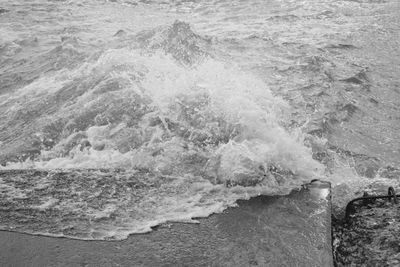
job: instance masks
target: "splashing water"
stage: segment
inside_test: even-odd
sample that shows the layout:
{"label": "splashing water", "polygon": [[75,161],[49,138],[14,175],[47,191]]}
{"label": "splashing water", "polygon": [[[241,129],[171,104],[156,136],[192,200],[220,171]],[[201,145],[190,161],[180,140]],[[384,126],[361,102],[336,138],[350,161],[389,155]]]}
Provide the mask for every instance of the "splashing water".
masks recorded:
{"label": "splashing water", "polygon": [[[40,109],[35,117],[30,117],[38,127],[27,128],[39,139],[40,153],[34,154],[21,163],[8,163],[4,169],[32,168],[37,169],[96,169],[103,168],[133,170],[123,174],[115,174],[117,181],[136,174],[134,170],[146,170],[147,174],[156,174],[160,188],[153,189],[146,187],[141,194],[142,199],[126,200],[120,194],[102,199],[105,203],[93,209],[80,207],[90,201],[86,198],[72,204],[67,200],[59,197],[55,191],[60,190],[57,173],[45,179],[52,188],[36,202],[28,205],[29,209],[45,211],[49,209],[70,213],[89,214],[78,232],[67,229],[73,226],[60,224],[50,233],[57,235],[62,233],[79,238],[125,238],[129,233],[149,231],[150,227],[168,220],[189,220],[193,217],[206,216],[234,204],[236,199],[245,198],[262,193],[275,194],[285,194],[323,172],[323,166],[311,158],[311,150],[302,144],[302,135],[296,132],[290,133],[279,124],[289,106],[280,98],[274,96],[264,83],[255,77],[206,54],[199,61],[187,66],[187,55],[192,55],[190,64],[194,60],[192,47],[184,47],[179,51],[168,51],[167,55],[156,50],[144,52],[136,48],[123,47],[105,50],[93,60],[71,70],[61,70],[40,78],[3,100],[5,105],[10,105],[10,124],[18,118],[27,105],[19,105],[23,99],[29,98],[33,106]],[[183,42],[194,35],[186,23],[176,22],[167,32],[168,40],[161,39],[161,43]],[[74,179],[72,183],[100,183],[102,174],[96,173],[95,180],[90,173]],[[4,190],[7,202],[19,206],[13,196],[15,191],[8,181]],[[129,195],[135,196],[139,191],[126,192],[130,187],[115,181],[106,181]],[[42,223],[34,231],[44,232],[50,226]],[[71,191],[71,195],[89,194],[83,186],[78,186],[84,193]],[[98,223],[104,216],[110,221],[107,226]],[[38,194],[24,193],[31,201]],[[20,215],[10,216],[7,222],[15,221]],[[270,168],[287,175],[274,175]],[[51,100],[59,97],[57,109]],[[163,35],[164,28],[159,30],[154,35]],[[36,192],[38,180],[31,185]],[[148,215],[136,216],[137,210]],[[145,176],[141,176],[141,182],[148,182]],[[156,207],[151,208],[149,203],[157,202]],[[237,185],[232,190],[225,186]],[[115,216],[116,220],[110,220],[111,213]],[[23,187],[23,192],[32,188]],[[24,181],[33,179],[25,176]],[[67,216],[58,214],[55,218]],[[252,186],[249,190],[242,186]]]}
{"label": "splashing water", "polygon": [[[363,24],[354,17],[342,17],[347,4],[360,11],[364,10],[360,3],[336,1],[328,8],[322,1],[311,8],[306,4],[295,7],[277,0],[267,9],[262,1],[255,1],[256,10],[245,3],[238,2],[236,7],[217,2],[219,9],[202,2],[159,3],[155,1],[140,3],[124,1],[91,3],[83,1],[71,1],[64,5],[35,1],[29,8],[25,2],[8,7],[11,11],[0,15],[0,23],[4,24],[0,47],[1,77],[0,98],[0,170],[1,213],[0,228],[27,232],[86,239],[122,239],[129,234],[150,231],[152,226],[171,220],[193,221],[194,217],[207,216],[233,205],[237,199],[245,199],[260,194],[285,194],[314,178],[327,179],[338,185],[334,190],[338,208],[353,194],[377,183],[392,184],[387,178],[396,174],[397,151],[385,145],[374,153],[381,132],[362,128],[372,120],[366,109],[376,109],[371,90],[376,73],[365,69],[366,62],[353,62],[358,46],[343,44],[343,35],[331,39],[312,27],[317,32],[301,35],[300,29],[310,28],[310,21],[325,21],[334,35],[355,31]],[[18,35],[9,35],[23,19],[35,21],[44,14],[50,26],[42,26],[41,31],[30,28],[16,30]],[[378,99],[387,106],[371,117],[376,120],[394,112],[394,107],[385,99]],[[382,126],[389,143],[396,128],[387,120]],[[57,24],[53,21],[57,16],[66,18]],[[25,175],[16,169],[32,169]],[[247,28],[238,27],[239,23],[247,22]],[[11,17],[15,25],[4,23]],[[176,17],[191,22],[174,21]],[[293,20],[299,25],[292,29]],[[142,23],[141,16],[149,23]]]}
{"label": "splashing water", "polygon": [[[278,112],[283,112],[286,107],[284,101],[273,96],[264,84],[250,75],[241,72],[211,58],[200,64],[189,69],[180,65],[170,56],[157,53],[153,55],[142,55],[134,50],[121,49],[106,51],[92,64],[86,64],[80,69],[69,75],[66,81],[62,80],[66,74],[55,74],[52,82],[46,78],[30,85],[30,92],[25,91],[23,97],[29,94],[32,102],[42,102],[44,97],[64,92],[65,88],[73,87],[70,82],[81,84],[95,84],[58,109],[54,114],[35,118],[40,125],[48,131],[35,132],[43,144],[47,142],[49,128],[55,127],[53,122],[55,117],[58,124],[64,124],[57,142],[50,149],[42,150],[39,157],[30,162],[16,163],[8,163],[7,168],[25,167],[56,168],[145,168],[155,172],[180,174],[188,173],[187,166],[178,166],[189,160],[199,160],[195,174],[208,167],[203,164],[212,165],[220,179],[235,179],[235,175],[246,177],[253,168],[266,170],[270,164],[309,178],[314,172],[323,168],[311,158],[311,153],[301,142],[301,137],[287,132],[279,124]],[[56,84],[58,80],[61,84],[59,88],[41,89],[44,83]],[[86,116],[83,122],[77,121],[76,117]]]}

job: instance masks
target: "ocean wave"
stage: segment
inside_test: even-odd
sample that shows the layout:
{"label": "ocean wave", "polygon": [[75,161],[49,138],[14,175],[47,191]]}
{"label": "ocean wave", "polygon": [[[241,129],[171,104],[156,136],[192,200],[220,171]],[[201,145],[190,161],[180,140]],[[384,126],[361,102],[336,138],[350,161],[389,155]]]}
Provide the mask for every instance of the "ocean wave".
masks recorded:
{"label": "ocean wave", "polygon": [[[223,1],[175,1],[171,3],[160,1],[75,1],[28,6],[22,1],[16,6],[4,5],[9,12],[1,14],[2,23],[14,13],[14,22],[3,24],[0,51],[0,153],[1,229],[84,239],[124,239],[128,234],[150,231],[152,226],[171,220],[194,222],[193,218],[221,211],[236,201],[260,194],[285,194],[314,178],[324,178],[334,183],[334,208],[343,207],[344,201],[373,186],[374,179],[390,184],[399,172],[387,162],[397,162],[398,151],[394,150],[396,127],[396,89],[393,69],[371,65],[375,43],[389,36],[377,22],[383,9],[348,1],[337,1],[330,4],[286,2],[278,5],[266,5],[262,0],[254,3]],[[355,39],[375,28],[373,43],[370,36],[364,41]],[[176,17],[185,20],[173,22]]]}
{"label": "ocean wave", "polygon": [[[27,105],[21,106],[14,105],[10,117],[13,122],[35,120],[35,128],[28,124],[27,129],[34,137],[36,146],[33,161],[38,166],[59,168],[64,166],[77,167],[97,167],[103,164],[112,167],[117,164],[134,168],[136,163],[128,163],[123,159],[134,158],[141,153],[150,159],[146,165],[151,165],[157,157],[157,165],[150,167],[155,170],[172,168],[173,158],[185,153],[198,155],[200,162],[198,169],[203,169],[204,162],[220,157],[224,160],[225,154],[235,155],[220,167],[223,172],[243,161],[256,162],[267,169],[270,163],[298,174],[309,174],[322,167],[312,160],[309,149],[302,145],[301,137],[289,133],[279,125],[280,113],[287,108],[284,101],[272,95],[266,86],[256,78],[207,55],[203,46],[209,46],[209,41],[194,33],[184,22],[176,22],[170,27],[160,28],[137,35],[136,39],[143,47],[139,49],[126,47],[105,50],[97,59],[70,70],[65,68],[51,76],[41,78],[20,91],[20,96],[10,97],[9,101],[18,102],[17,98],[30,96],[33,108],[27,112]],[[121,154],[121,160],[109,161],[107,157],[115,157]],[[251,165],[238,171],[238,176],[244,175],[240,171],[250,171]],[[80,158],[76,165],[72,163],[76,157]],[[16,164],[8,163],[9,169]],[[46,98],[46,105],[41,105]],[[87,157],[87,162],[81,160]]]}
{"label": "ocean wave", "polygon": [[[2,123],[3,133],[2,154],[3,162],[8,159],[2,170],[31,169],[70,169],[69,173],[47,171],[38,181],[29,176],[23,176],[24,185],[20,188],[13,179],[0,182],[9,211],[1,229],[11,229],[8,223],[18,218],[24,221],[26,214],[17,210],[25,210],[36,214],[29,224],[22,223],[15,227],[22,231],[51,234],[87,239],[121,239],[132,233],[150,231],[151,227],[167,220],[190,220],[194,217],[205,216],[234,204],[235,200],[259,194],[284,194],[323,174],[324,166],[312,158],[311,148],[304,145],[304,135],[299,131],[289,131],[282,126],[290,108],[285,101],[273,94],[264,83],[256,77],[212,53],[212,44],[208,39],[197,34],[185,22],[176,22],[170,26],[160,27],[131,36],[126,35],[124,42],[89,55],[78,39],[65,38],[61,44],[37,60],[46,64],[53,64],[51,71],[16,91],[2,96],[3,107],[7,107],[6,118]],[[48,215],[67,222],[49,225],[39,218]],[[126,171],[110,174],[83,170],[104,169],[121,169]],[[145,183],[143,191],[137,188],[129,189],[130,179],[136,179],[139,184]],[[74,203],[68,202],[64,195],[67,181],[72,199],[79,196]],[[125,192],[110,196],[102,196],[108,187]],[[19,205],[12,195],[19,195],[28,201]],[[158,188],[147,187],[149,180],[158,184]],[[92,200],[103,202],[95,207],[89,207]],[[142,199],[123,201],[140,194]],[[85,186],[93,182],[96,192]],[[13,152],[17,160],[11,161]],[[74,174],[74,169],[82,170]]]}

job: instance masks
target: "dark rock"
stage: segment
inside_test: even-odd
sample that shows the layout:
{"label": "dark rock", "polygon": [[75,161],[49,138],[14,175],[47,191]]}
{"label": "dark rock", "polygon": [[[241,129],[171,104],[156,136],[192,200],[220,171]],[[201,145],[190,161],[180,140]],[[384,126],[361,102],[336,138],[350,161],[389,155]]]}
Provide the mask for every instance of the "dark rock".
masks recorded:
{"label": "dark rock", "polygon": [[400,248],[398,240],[400,233],[400,224],[396,222],[400,221],[400,214],[397,206],[383,199],[379,199],[366,205],[361,203],[355,207],[355,212],[347,222],[343,222],[335,220],[333,221],[334,255],[337,266],[397,266],[400,262],[398,255]]}

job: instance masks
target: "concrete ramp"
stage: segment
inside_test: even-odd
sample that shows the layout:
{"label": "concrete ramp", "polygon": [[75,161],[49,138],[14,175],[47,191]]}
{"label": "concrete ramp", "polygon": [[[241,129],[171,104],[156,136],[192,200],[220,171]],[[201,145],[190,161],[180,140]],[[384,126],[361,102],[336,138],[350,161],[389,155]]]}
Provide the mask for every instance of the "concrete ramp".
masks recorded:
{"label": "concrete ramp", "polygon": [[333,266],[331,243],[330,184],[315,182],[287,196],[259,196],[246,201],[239,201],[237,208],[230,208],[221,214],[216,214],[201,220],[199,224],[172,223],[159,226],[153,232],[146,234],[132,235],[125,241],[84,241],[31,235],[4,231],[0,231],[0,266],[325,266]]}

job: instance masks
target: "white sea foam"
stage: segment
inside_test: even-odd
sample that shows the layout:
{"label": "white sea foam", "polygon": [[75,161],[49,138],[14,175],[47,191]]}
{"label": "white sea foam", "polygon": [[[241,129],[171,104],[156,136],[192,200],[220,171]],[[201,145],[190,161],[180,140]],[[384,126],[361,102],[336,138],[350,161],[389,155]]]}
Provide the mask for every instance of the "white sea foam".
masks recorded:
{"label": "white sea foam", "polygon": [[[261,166],[265,169],[272,164],[308,180],[314,176],[321,175],[322,166],[312,159],[310,149],[304,146],[302,136],[295,132],[289,133],[280,124],[288,109],[286,103],[278,97],[272,95],[269,89],[255,77],[236,68],[210,58],[198,66],[190,68],[183,67],[170,57],[157,53],[153,55],[144,55],[136,50],[122,49],[113,49],[105,53],[95,62],[90,65],[86,64],[79,71],[75,70],[72,76],[68,75],[68,79],[88,80],[109,75],[118,80],[130,80],[130,84],[111,94],[131,96],[132,92],[139,95],[150,111],[142,117],[136,127],[129,127],[122,119],[120,123],[97,126],[90,126],[82,133],[93,147],[82,150],[78,145],[65,157],[57,157],[58,149],[69,143],[76,137],[74,133],[62,140],[51,151],[42,151],[42,161],[8,164],[7,168],[37,167],[42,168],[96,168],[103,167],[126,168],[146,167],[156,171],[171,168],[183,154],[201,154],[208,158],[208,164],[217,157],[220,163],[217,167],[218,179],[225,180],[246,179],[246,175],[253,176],[255,168]],[[77,98],[74,104],[61,109],[57,115],[67,117],[72,112],[82,112],[99,98],[96,87]],[[118,147],[120,143],[129,146],[131,135],[136,135],[136,147],[122,152]],[[160,124],[152,125],[153,120],[159,120]],[[156,151],[162,151],[155,156]]]}
{"label": "white sea foam", "polygon": [[[101,80],[71,101],[64,103],[54,115],[38,118],[42,122],[60,119],[70,120],[100,105],[107,106],[84,128],[70,131],[51,148],[42,150],[39,158],[17,163],[8,163],[5,169],[31,168],[40,169],[84,169],[103,168],[133,170],[140,169],[160,176],[161,187],[156,190],[148,188],[142,192],[142,196],[136,200],[137,189],[132,189],[120,183],[117,177],[106,182],[125,192],[123,197],[118,195],[106,197],[94,189],[86,188],[78,180],[69,185],[70,195],[78,196],[72,203],[69,198],[59,198],[57,194],[39,196],[32,209],[44,212],[50,210],[62,217],[66,214],[78,214],[80,220],[63,223],[48,231],[46,222],[37,223],[34,229],[20,225],[22,231],[55,235],[62,233],[66,236],[84,239],[117,239],[126,238],[128,234],[147,232],[154,226],[169,221],[195,222],[194,217],[205,217],[234,205],[237,199],[244,199],[261,194],[285,194],[314,178],[320,178],[324,171],[324,166],[312,159],[311,149],[303,144],[303,135],[297,131],[288,131],[280,124],[285,119],[290,108],[281,98],[274,96],[265,84],[254,76],[222,61],[208,57],[199,64],[189,67],[184,66],[170,56],[157,52],[149,54],[133,49],[124,48],[107,50],[95,61],[87,63],[67,74],[65,70],[52,74],[54,81],[52,88],[35,92],[33,84],[28,91],[33,100],[61,92],[57,85],[69,88],[69,83],[89,84]],[[52,185],[45,184],[46,192],[64,192],[59,187],[56,176],[47,177]],[[129,114],[114,102],[127,98],[134,107]],[[120,85],[111,90],[102,84],[112,80]],[[98,206],[91,204],[92,197],[103,203]],[[37,136],[44,140],[47,133],[38,131]],[[282,173],[279,177],[270,172],[270,168]],[[76,122],[70,122],[64,129],[77,126]],[[44,187],[42,181],[33,188]],[[68,230],[71,224],[78,230]],[[81,177],[91,183],[89,177]],[[109,116],[117,113],[117,118]]]}

